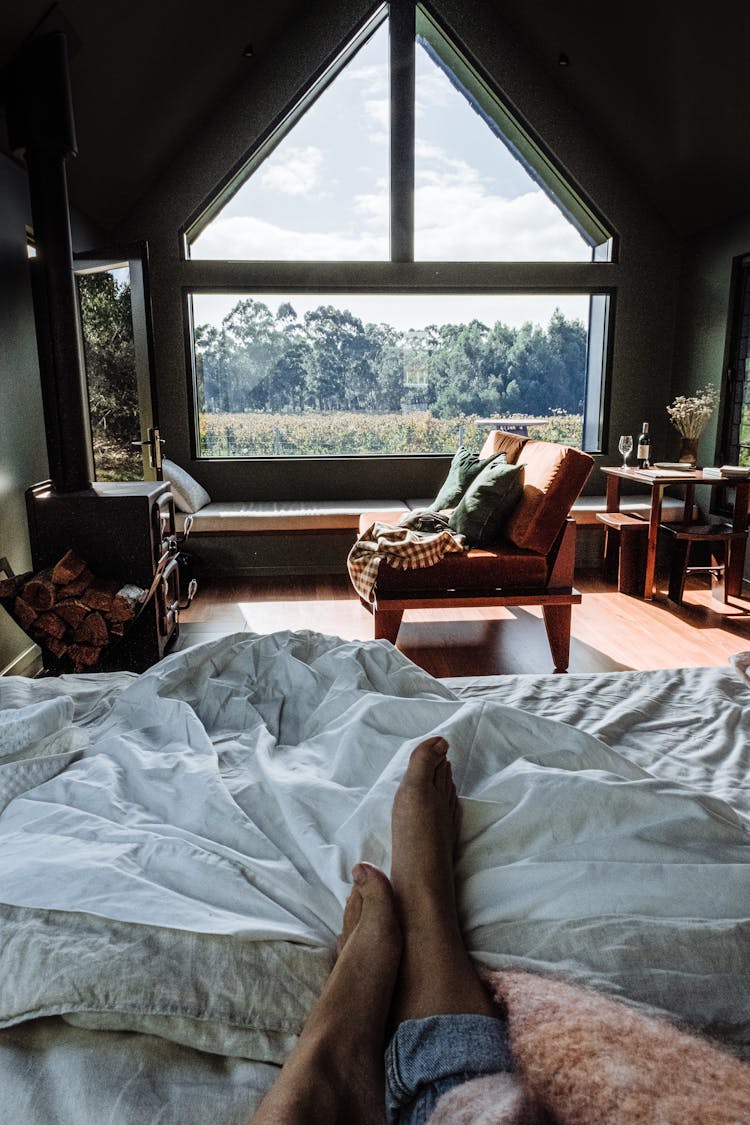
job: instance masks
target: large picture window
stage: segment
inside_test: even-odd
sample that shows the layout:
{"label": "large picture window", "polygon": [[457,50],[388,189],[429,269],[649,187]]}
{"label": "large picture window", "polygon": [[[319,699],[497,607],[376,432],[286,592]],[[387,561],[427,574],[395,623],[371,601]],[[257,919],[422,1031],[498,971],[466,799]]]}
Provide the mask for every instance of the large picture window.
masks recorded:
{"label": "large picture window", "polygon": [[[193,305],[200,456],[239,456],[437,453],[452,452],[462,441],[481,445],[485,431],[514,415],[540,436],[581,446],[590,300],[581,296],[566,298],[567,316],[557,307],[544,328],[534,321],[533,304],[550,306],[549,298],[458,296],[286,294],[244,296],[193,294]],[[515,324],[519,311],[531,317]]]}
{"label": "large picture window", "polygon": [[[599,440],[610,303],[606,286],[592,285],[592,266],[612,258],[613,234],[423,6],[398,0],[376,14],[185,230],[185,254],[195,265],[197,282],[190,294],[197,457],[308,456],[445,453],[508,417],[545,436],[594,449]],[[570,263],[567,280],[556,293],[552,277],[537,269],[533,283],[509,282],[516,263]],[[248,284],[238,288],[235,264],[219,293],[200,283],[200,263],[209,261],[220,280],[220,262],[243,263]],[[575,267],[588,271],[573,285]]]}

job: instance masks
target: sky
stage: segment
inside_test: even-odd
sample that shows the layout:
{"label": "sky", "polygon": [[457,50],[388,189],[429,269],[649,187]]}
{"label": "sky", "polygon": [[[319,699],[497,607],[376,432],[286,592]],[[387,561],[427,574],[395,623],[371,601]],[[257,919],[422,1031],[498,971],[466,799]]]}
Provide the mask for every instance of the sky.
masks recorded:
{"label": "sky", "polygon": [[[381,261],[388,259],[388,166],[389,160],[388,33],[384,22],[191,246],[191,257],[200,259],[262,260]],[[420,45],[416,46],[415,259],[419,261],[582,261],[591,259],[590,248]],[[443,298],[421,297],[390,299],[389,310],[374,294],[359,300],[372,311],[362,319],[391,322],[402,328],[458,319],[456,308],[468,299],[478,319],[518,324],[531,320],[545,324],[556,307],[569,317],[587,318],[588,298],[564,296]],[[200,302],[215,324],[239,298],[225,295],[209,300],[201,296]],[[319,296],[289,298],[300,313],[322,302]],[[416,317],[416,322],[403,322],[403,316]],[[206,322],[196,309],[198,323]]]}
{"label": "sky", "polygon": [[498,320],[511,327],[519,327],[527,321],[545,326],[557,307],[569,319],[577,319],[588,325],[589,295],[541,296],[516,295],[510,296],[473,295],[469,296],[444,295],[304,294],[202,294],[193,294],[194,320],[195,325],[211,324],[218,327],[223,319],[240,300],[247,296],[263,302],[275,314],[282,303],[290,303],[301,320],[306,311],[328,304],[349,310],[365,323],[387,323],[402,331],[447,323],[466,323],[476,318],[491,328]]}

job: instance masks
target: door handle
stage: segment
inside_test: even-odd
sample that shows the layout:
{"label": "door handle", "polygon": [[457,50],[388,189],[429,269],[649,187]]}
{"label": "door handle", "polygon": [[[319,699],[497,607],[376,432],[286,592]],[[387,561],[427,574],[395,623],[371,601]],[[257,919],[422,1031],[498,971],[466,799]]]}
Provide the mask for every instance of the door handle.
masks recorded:
{"label": "door handle", "polygon": [[166,442],[160,436],[158,428],[154,427],[149,427],[147,431],[148,436],[146,441],[131,440],[130,447],[138,449],[144,447],[149,447],[149,458],[150,466],[158,471],[161,470],[163,461],[162,454],[162,448]]}

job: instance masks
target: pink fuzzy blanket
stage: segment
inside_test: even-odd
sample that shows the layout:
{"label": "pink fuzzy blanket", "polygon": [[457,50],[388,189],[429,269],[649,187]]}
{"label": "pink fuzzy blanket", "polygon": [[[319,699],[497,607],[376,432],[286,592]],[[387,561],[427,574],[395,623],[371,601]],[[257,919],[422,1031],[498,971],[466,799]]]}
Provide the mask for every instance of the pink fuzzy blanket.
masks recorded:
{"label": "pink fuzzy blanket", "polygon": [[685,1125],[748,1125],[750,1121],[750,1066],[705,1040],[680,1030],[665,1019],[651,1018],[620,1002],[583,987],[521,972],[492,972],[485,977],[496,1000],[507,1012],[517,1075],[500,1074],[472,1080],[442,1096],[428,1125]]}

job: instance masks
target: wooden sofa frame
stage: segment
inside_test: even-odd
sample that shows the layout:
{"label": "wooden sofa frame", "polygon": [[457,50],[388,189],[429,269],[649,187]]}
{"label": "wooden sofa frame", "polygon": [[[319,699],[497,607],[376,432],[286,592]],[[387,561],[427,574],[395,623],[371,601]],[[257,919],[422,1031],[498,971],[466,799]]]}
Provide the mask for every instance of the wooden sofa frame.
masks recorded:
{"label": "wooden sofa frame", "polygon": [[373,603],[360,598],[363,605],[373,614],[375,638],[396,642],[404,611],[412,609],[435,609],[535,605],[541,606],[548,640],[555,671],[564,672],[568,669],[573,605],[581,603],[582,595],[573,586],[575,559],[576,527],[575,520],[568,516],[548,556],[549,568],[546,586],[533,588],[513,587],[505,590],[501,587],[484,590],[458,588],[420,592],[416,591],[397,596],[378,595],[377,587]]}

